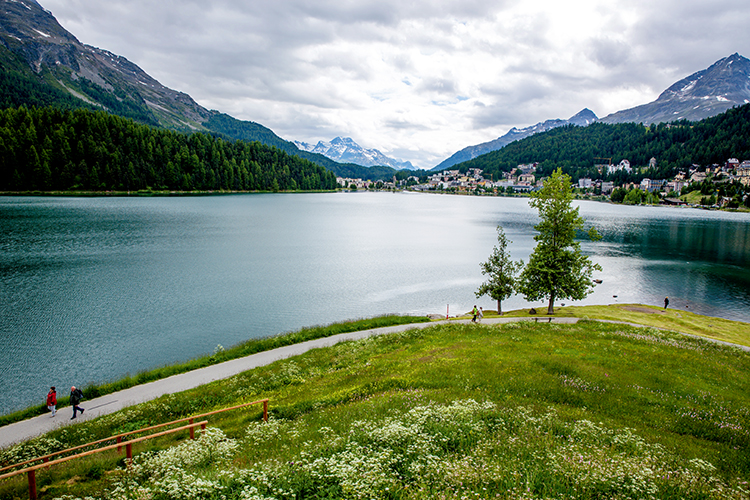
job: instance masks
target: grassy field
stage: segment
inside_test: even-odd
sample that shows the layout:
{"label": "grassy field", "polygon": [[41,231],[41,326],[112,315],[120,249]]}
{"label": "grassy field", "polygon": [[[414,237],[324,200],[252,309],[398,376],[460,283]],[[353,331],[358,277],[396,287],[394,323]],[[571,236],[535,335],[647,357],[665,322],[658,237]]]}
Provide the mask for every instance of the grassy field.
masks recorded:
{"label": "grassy field", "polygon": [[[411,498],[611,499],[624,498],[748,498],[750,466],[750,353],[654,328],[583,321],[573,326],[524,322],[496,326],[447,324],[318,349],[194,390],[176,394],[68,428],[1,453],[0,463],[200,412],[266,397],[271,401],[271,422],[261,424],[259,409],[226,413],[211,419],[209,431],[196,441],[175,441],[171,438],[138,447],[135,464],[128,469],[117,454],[81,460],[37,474],[41,498],[188,499]],[[0,498],[28,498],[25,476],[0,482]]]}
{"label": "grassy field", "polygon": [[[684,333],[742,345],[750,347],[750,324],[721,318],[701,315],[686,311],[639,304],[620,304],[622,305],[591,306],[571,306],[555,308],[555,317],[569,317],[586,318],[626,322]],[[542,316],[546,317],[546,307],[542,310],[538,310],[536,315],[529,314],[528,310],[522,310],[512,311],[502,316],[507,317],[525,317],[532,318]],[[495,311],[485,311],[485,317],[496,317]]]}
{"label": "grassy field", "polygon": [[[281,334],[258,339],[252,339],[226,349],[220,346],[212,353],[182,363],[178,363],[140,372],[133,376],[129,376],[107,383],[86,386],[82,392],[90,399],[182,373],[194,370],[226,361],[277,348],[319,338],[329,337],[338,334],[396,325],[428,321],[427,318],[409,316],[385,315],[378,317],[341,322],[323,326],[315,326]],[[44,404],[0,416],[0,427],[49,412]],[[58,398],[58,409],[69,405],[69,396]]]}

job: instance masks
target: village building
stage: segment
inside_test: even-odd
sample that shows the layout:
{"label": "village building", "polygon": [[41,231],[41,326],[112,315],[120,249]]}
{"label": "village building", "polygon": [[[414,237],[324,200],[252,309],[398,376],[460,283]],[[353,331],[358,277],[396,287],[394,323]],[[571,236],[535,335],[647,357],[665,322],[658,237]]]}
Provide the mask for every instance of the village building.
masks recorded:
{"label": "village building", "polygon": [[612,164],[607,165],[607,173],[612,174],[616,172],[624,170],[628,173],[632,173],[632,168],[630,163],[628,159],[623,159],[618,165]]}
{"label": "village building", "polygon": [[745,186],[750,186],[750,161],[743,161],[735,170],[736,174],[736,178]]}
{"label": "village building", "polygon": [[653,192],[660,191],[664,184],[664,180],[653,180],[648,178],[644,178],[640,184],[640,189],[649,192]]}
{"label": "village building", "polygon": [[535,179],[536,181],[534,174],[528,173],[522,173],[518,178],[519,184],[525,184],[527,183],[532,185],[535,184]]}
{"label": "village building", "polygon": [[679,193],[682,189],[682,188],[688,184],[688,183],[683,180],[679,180],[675,179],[676,180],[668,181],[666,185],[666,190],[667,192],[671,192],[673,191]]}
{"label": "village building", "polygon": [[538,165],[538,163],[534,162],[536,163],[526,164],[520,164],[517,166],[517,170],[519,171],[523,174],[530,174],[536,171],[536,169]]}
{"label": "village building", "polygon": [[368,180],[366,181],[360,178],[348,178],[336,177],[337,184],[345,188],[349,188],[353,184],[359,189],[368,188],[372,183]]}
{"label": "village building", "polygon": [[690,179],[691,182],[701,183],[702,182],[707,178],[707,176],[705,172],[699,172],[695,171],[697,172],[692,173]]}

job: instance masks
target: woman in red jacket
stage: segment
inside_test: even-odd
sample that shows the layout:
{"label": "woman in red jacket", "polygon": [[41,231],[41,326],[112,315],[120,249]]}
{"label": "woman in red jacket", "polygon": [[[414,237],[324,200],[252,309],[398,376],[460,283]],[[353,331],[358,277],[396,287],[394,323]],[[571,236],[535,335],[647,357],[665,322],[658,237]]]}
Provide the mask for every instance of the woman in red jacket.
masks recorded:
{"label": "woman in red jacket", "polygon": [[46,403],[48,408],[52,413],[51,417],[54,417],[56,413],[56,406],[57,402],[56,391],[53,385],[47,395]]}

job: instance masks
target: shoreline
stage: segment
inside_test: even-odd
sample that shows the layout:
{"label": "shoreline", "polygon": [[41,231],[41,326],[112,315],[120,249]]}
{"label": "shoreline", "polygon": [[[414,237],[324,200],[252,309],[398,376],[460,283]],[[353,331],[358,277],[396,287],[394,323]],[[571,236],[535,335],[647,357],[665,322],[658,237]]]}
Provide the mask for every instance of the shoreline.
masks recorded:
{"label": "shoreline", "polygon": [[[326,344],[331,339],[360,335],[364,332],[387,331],[401,331],[412,328],[422,328],[438,324],[464,323],[469,321],[470,315],[463,314],[445,319],[441,313],[440,319],[431,319],[425,316],[384,316],[303,329],[260,339],[252,339],[229,348],[224,352],[204,355],[185,362],[162,366],[140,373],[134,377],[126,376],[114,381],[83,387],[88,402],[126,391],[138,392],[138,388],[213,368],[256,356],[317,342]],[[733,347],[750,352],[750,323],[672,309],[664,311],[659,307],[641,304],[612,304],[600,306],[558,306],[554,315],[531,314],[525,309],[506,311],[501,316],[492,310],[485,310],[484,324],[496,324],[517,321],[537,321],[565,323],[589,320],[607,323],[617,323],[646,328],[656,328]],[[4,415],[0,415],[0,430],[17,423],[44,417],[47,413],[46,405],[34,406]],[[67,395],[58,398],[58,410],[69,407]],[[743,334],[737,340],[732,328]],[[684,323],[685,329],[676,327]],[[723,338],[715,334],[724,332]]]}
{"label": "shoreline", "polygon": [[[297,343],[244,356],[139,385],[86,400],[86,415],[82,413],[78,422],[72,422],[68,419],[67,406],[57,409],[61,419],[51,419],[46,413],[0,426],[0,450],[4,449],[57,429],[105,415],[170,394],[186,391],[220,380],[225,380],[245,371],[303,354],[312,349],[327,347],[343,342],[358,340],[370,337],[447,324],[470,324],[471,320],[465,316],[457,318],[380,327],[338,334]],[[642,328],[655,328],[652,326],[622,321],[583,317],[546,315],[528,316],[490,316],[483,319],[480,325],[496,325],[522,321],[545,320],[542,324],[575,324],[582,321],[622,324]],[[742,345],[665,328],[656,328],[750,352],[750,345]]]}
{"label": "shoreline", "polygon": [[[499,198],[531,198],[527,193],[499,194],[480,194],[452,192],[432,190],[425,191],[404,189],[400,190],[351,190],[342,188],[337,190],[283,191],[172,191],[149,190],[129,191],[0,191],[0,197],[79,197],[83,198],[148,197],[188,197],[221,196],[251,194],[300,194],[348,192],[352,193],[383,192],[450,195],[455,196],[469,196]],[[750,213],[750,208],[741,207],[735,208],[717,208],[691,204],[681,205],[661,204],[647,204],[629,205],[612,202],[606,199],[597,199],[573,195],[575,201],[588,201],[619,206],[664,207],[683,209],[688,209],[734,213]]]}

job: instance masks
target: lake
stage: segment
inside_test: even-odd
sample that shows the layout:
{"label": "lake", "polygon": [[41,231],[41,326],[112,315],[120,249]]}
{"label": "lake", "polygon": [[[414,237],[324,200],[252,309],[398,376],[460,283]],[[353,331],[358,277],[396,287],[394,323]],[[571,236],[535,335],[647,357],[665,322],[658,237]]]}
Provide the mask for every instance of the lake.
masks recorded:
{"label": "lake", "polygon": [[[0,197],[0,339],[0,412],[5,413],[42,402],[51,384],[64,396],[70,386],[108,381],[151,368],[191,358],[250,339],[333,322],[391,313],[452,315],[469,311],[474,304],[493,310],[497,304],[487,297],[476,299],[474,292],[483,280],[478,263],[487,259],[496,243],[495,226],[502,225],[509,239],[512,258],[527,261],[534,244],[536,213],[525,198],[494,198],[405,193],[333,193],[325,194],[259,194],[193,197],[96,198]],[[603,281],[582,304],[639,303],[659,305],[669,295],[670,307],[750,322],[750,215],[665,207],[631,207],[592,202],[576,202],[588,223],[595,225],[604,238],[598,242],[582,241],[582,249],[604,268],[594,276]],[[519,296],[503,302],[504,310],[531,306]]]}

